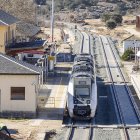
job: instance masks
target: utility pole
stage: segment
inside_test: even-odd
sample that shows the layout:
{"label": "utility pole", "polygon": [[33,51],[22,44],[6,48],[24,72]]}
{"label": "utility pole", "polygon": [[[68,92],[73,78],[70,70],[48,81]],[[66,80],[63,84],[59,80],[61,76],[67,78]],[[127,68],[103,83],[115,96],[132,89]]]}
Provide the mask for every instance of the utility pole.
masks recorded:
{"label": "utility pole", "polygon": [[53,44],[54,38],[54,0],[52,0],[52,4],[51,15],[51,40]]}
{"label": "utility pole", "polygon": [[136,46],[137,41],[135,39],[134,41],[135,53],[135,65],[137,62],[137,55],[136,57],[137,49],[137,44]]}
{"label": "utility pole", "polygon": [[135,0],[135,13],[136,11],[135,15],[137,15],[137,0]]}

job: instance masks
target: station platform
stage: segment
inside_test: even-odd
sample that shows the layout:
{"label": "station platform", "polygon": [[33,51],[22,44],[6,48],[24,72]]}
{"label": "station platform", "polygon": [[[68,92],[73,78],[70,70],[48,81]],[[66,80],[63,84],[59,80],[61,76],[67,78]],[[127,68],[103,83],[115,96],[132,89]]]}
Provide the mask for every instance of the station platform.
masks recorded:
{"label": "station platform", "polygon": [[140,69],[136,71],[133,70],[133,68],[134,62],[123,62],[124,67],[124,71],[126,72],[129,79],[130,81],[131,79],[131,82],[134,88],[139,99],[140,101]]}
{"label": "station platform", "polygon": [[[38,105],[39,107],[39,114],[40,118],[42,115],[43,117],[46,116],[48,120],[52,115],[52,117],[57,116],[59,117],[59,120],[61,120],[63,119],[63,115],[65,107],[66,100],[67,94],[67,87],[69,79],[69,77],[57,76],[49,78],[48,77],[46,85],[44,85],[46,89],[44,90],[40,90],[39,96],[38,97],[39,101],[40,101]],[[44,92],[45,91],[47,92]]]}

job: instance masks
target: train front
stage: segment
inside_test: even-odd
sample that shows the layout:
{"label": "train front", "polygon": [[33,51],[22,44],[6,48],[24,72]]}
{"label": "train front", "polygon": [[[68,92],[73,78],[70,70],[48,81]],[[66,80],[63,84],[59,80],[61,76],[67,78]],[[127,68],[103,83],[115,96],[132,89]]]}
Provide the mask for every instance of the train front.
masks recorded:
{"label": "train front", "polygon": [[97,103],[97,93],[96,84],[93,79],[90,75],[91,74],[87,73],[85,74],[77,75],[71,78],[68,89],[68,100],[67,104],[70,117],[72,118],[85,119],[89,119],[94,117],[96,111]]}

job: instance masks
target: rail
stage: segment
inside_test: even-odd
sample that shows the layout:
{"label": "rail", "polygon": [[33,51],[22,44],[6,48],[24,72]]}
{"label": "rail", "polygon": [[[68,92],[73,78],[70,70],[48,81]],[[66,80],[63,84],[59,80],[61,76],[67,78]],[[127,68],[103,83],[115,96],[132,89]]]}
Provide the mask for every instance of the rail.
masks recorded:
{"label": "rail", "polygon": [[[86,52],[84,52],[84,47],[88,47],[86,50],[88,49],[89,50],[88,54],[91,54],[91,42],[90,35],[89,35],[86,33],[88,37],[88,40],[86,40],[84,34],[82,33],[81,32],[82,40],[80,52],[81,54]],[[84,42],[87,41],[89,42],[89,45],[88,46],[84,46]]]}
{"label": "rail", "polygon": [[120,67],[119,68],[119,63],[118,62],[115,54],[112,47],[110,46],[112,46],[110,42],[109,38],[107,38],[110,48],[115,59],[114,59],[116,63],[116,64],[118,67],[118,69],[121,75],[123,81],[125,85],[124,85],[129,97],[131,103],[134,108],[134,110],[139,121],[140,123],[140,115],[137,107],[135,102],[133,98],[130,90],[128,86],[122,71]]}
{"label": "rail", "polygon": [[93,136],[93,129],[90,125],[89,131],[88,140],[92,140]]}
{"label": "rail", "polygon": [[84,35],[82,34],[81,33],[82,37],[82,41],[81,45],[80,54],[83,53],[84,41]]}
{"label": "rail", "polygon": [[[117,107],[120,118],[120,120],[122,123],[122,125],[123,123],[125,127],[124,115],[123,117],[123,115],[120,104],[118,97],[116,93],[115,86],[114,85],[113,78],[111,72],[111,70],[109,66],[109,62],[107,61],[107,57],[104,46],[103,42],[100,36],[100,41],[101,43],[104,56],[104,60],[106,64],[108,75],[112,84],[111,88],[112,88],[114,94],[113,94],[115,98],[115,100]],[[125,140],[129,140],[129,137],[127,129],[124,127],[123,128],[123,129]]]}
{"label": "rail", "polygon": [[75,130],[74,126],[73,128],[74,122],[71,123],[70,131],[68,135],[68,136],[67,140],[72,140],[73,135],[74,133],[74,128]]}

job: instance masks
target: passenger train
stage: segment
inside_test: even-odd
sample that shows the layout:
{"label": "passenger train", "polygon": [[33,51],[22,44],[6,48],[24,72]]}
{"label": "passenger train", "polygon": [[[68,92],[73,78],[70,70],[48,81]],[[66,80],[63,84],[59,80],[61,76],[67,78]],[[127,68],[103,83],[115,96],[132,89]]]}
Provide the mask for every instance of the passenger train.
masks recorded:
{"label": "passenger train", "polygon": [[67,103],[67,107],[69,114],[70,117],[72,118],[81,119],[79,118],[86,119],[90,119],[94,117],[95,115],[97,104],[97,87],[96,82],[95,65],[93,57],[93,52],[92,47],[90,44],[90,37],[86,34],[84,32],[83,37],[82,44],[80,50],[80,54],[79,54],[75,57],[74,62],[70,79],[68,86]]}

